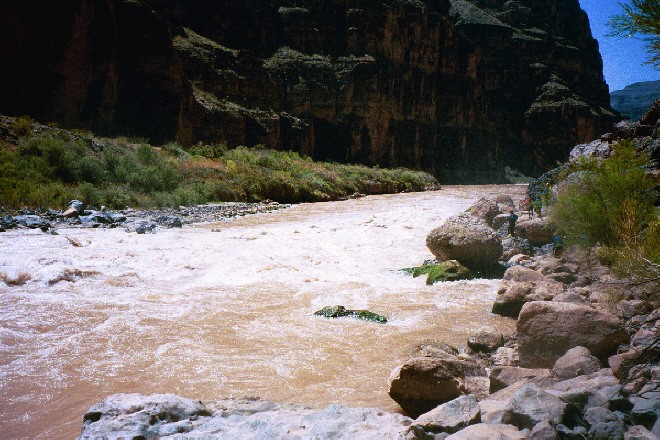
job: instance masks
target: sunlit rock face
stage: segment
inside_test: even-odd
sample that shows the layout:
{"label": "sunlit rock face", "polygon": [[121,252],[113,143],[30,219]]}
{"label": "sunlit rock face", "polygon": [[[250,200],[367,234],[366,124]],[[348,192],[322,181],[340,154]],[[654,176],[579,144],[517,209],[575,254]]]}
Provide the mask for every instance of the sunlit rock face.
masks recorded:
{"label": "sunlit rock face", "polygon": [[318,159],[426,169],[445,181],[491,181],[501,178],[506,164],[533,175],[568,157],[570,146],[593,139],[613,121],[596,40],[591,37],[587,17],[576,0],[381,0],[301,0],[245,1],[213,0],[73,1],[63,5],[24,0],[6,1],[0,19],[0,71],[2,75],[0,113],[25,114],[66,126],[85,127],[102,133],[141,136],[157,143],[176,139],[186,145],[199,142],[253,145],[261,143],[283,149],[297,150]]}

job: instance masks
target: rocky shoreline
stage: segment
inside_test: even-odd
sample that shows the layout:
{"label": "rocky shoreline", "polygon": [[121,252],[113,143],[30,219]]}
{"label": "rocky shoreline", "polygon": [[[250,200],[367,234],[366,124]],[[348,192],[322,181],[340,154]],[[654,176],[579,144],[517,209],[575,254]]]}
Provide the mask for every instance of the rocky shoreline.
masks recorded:
{"label": "rocky shoreline", "polygon": [[519,262],[506,271],[495,305],[509,303],[501,309],[510,312],[512,304],[519,304],[516,334],[505,336],[485,327],[469,337],[466,349],[459,349],[437,342],[422,342],[412,358],[394,370],[390,377],[389,395],[412,417],[370,409],[331,405],[321,410],[251,399],[199,402],[172,395],[114,395],[94,406],[85,414],[81,439],[126,437],[141,438],[174,437],[199,438],[359,438],[454,439],[655,439],[660,433],[660,391],[657,386],[660,378],[659,316],[657,286],[638,286],[616,279],[589,254],[581,251],[569,251],[559,258],[546,254],[515,258]]}
{"label": "rocky shoreline", "polygon": [[[72,227],[99,228],[125,228],[127,232],[135,232],[139,234],[154,233],[160,228],[170,229],[185,225],[229,221],[237,217],[253,214],[271,212],[286,208],[290,205],[269,201],[255,203],[237,202],[227,202],[184,207],[155,210],[128,209],[117,211],[110,211],[102,207],[98,210],[92,207],[77,209],[71,207],[66,211],[46,210],[23,210],[16,212],[6,212],[0,216],[0,232],[16,228],[41,229],[45,233],[57,234],[57,228]],[[72,201],[72,207],[78,201]]]}

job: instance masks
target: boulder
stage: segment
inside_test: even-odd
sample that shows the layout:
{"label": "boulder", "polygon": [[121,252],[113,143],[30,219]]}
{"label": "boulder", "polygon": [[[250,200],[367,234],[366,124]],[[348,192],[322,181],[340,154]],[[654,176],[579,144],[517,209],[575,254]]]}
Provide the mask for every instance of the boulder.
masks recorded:
{"label": "boulder", "polygon": [[80,440],[132,438],[223,439],[254,439],[307,438],[311,439],[350,438],[403,438],[413,421],[408,417],[371,408],[350,408],[344,405],[330,405],[320,410],[315,410],[298,405],[276,404],[256,398],[228,399],[203,403],[171,395],[159,395],[145,396],[133,394],[113,395],[90,409],[85,415]]}
{"label": "boulder", "polygon": [[539,272],[522,266],[512,266],[505,272],[501,286],[498,290],[496,298],[492,308],[493,313],[516,318],[519,314],[524,304],[531,301],[548,301],[552,300],[554,296],[564,291],[565,285],[556,281],[547,278]]}
{"label": "boulder", "polygon": [[491,440],[495,439],[500,440],[527,440],[527,435],[514,426],[506,424],[491,424],[479,423],[481,424],[472,425],[456,433],[446,437],[446,440]]}
{"label": "boulder", "polygon": [[625,429],[624,422],[611,411],[602,407],[591,407],[585,411],[583,419],[590,427],[588,433],[589,439],[600,440],[623,440]]}
{"label": "boulder", "polygon": [[479,399],[488,396],[488,380],[485,369],[473,361],[461,360],[448,354],[441,357],[428,357],[420,356],[412,358],[393,370],[389,378],[389,386],[388,393],[392,399],[396,401],[409,416],[416,417],[433,409],[439,405],[453,400],[464,394],[475,394]]}
{"label": "boulder", "polygon": [[523,429],[531,429],[537,424],[545,420],[547,420],[554,424],[560,423],[563,419],[566,408],[566,404],[556,396],[545,391],[533,384],[527,384],[514,394],[505,411],[502,419],[503,423],[508,423]]}
{"label": "boulder", "polygon": [[193,430],[193,419],[210,416],[211,412],[202,403],[170,394],[159,394],[148,396],[136,394],[115,394],[92,406],[84,415],[81,439],[110,438],[134,438],[138,437],[147,438],[153,438],[163,435],[178,433],[187,433]]}
{"label": "boulder", "polygon": [[496,424],[501,423],[502,416],[507,406],[508,401],[504,400],[490,399],[490,398],[479,401],[480,412],[481,414],[481,422],[489,424]]}
{"label": "boulder", "polygon": [[560,381],[566,380],[586,374],[590,374],[599,370],[601,367],[599,360],[591,354],[587,348],[579,346],[570,349],[561,357],[556,361],[552,369],[552,375],[555,380]]}
{"label": "boulder", "polygon": [[467,341],[468,346],[474,351],[479,352],[489,353],[504,345],[504,338],[502,334],[491,327],[482,327],[470,336]]}
{"label": "boulder", "polygon": [[534,255],[534,249],[529,240],[519,237],[508,237],[502,240],[503,253],[500,258],[501,261],[509,261],[513,257],[520,254],[531,256]]}
{"label": "boulder", "polygon": [[579,346],[585,347],[595,356],[601,360],[605,360],[616,352],[619,345],[628,342],[629,338],[625,329],[615,316],[589,307],[575,304],[543,301],[535,301],[524,304],[520,313],[517,324],[517,331],[519,347],[520,366],[532,368],[551,368],[557,360],[571,348]]}
{"label": "boulder", "polygon": [[416,425],[420,425],[425,431],[439,433],[443,432],[450,433],[454,433],[466,427],[480,422],[480,409],[478,401],[474,395],[464,395],[442,405],[418,417],[415,422]]}
{"label": "boulder", "polygon": [[456,260],[471,269],[487,268],[495,264],[502,253],[502,245],[495,231],[484,221],[466,213],[457,216],[451,217],[441,226],[433,230],[426,238],[426,244],[429,249],[439,261]]}
{"label": "boulder", "polygon": [[557,440],[558,438],[557,433],[554,428],[553,424],[548,420],[544,420],[544,421],[537,423],[532,430],[530,434],[529,440]]}
{"label": "boulder", "polygon": [[642,425],[649,429],[651,429],[657,421],[660,415],[660,398],[657,396],[658,392],[654,398],[634,397],[630,397],[630,402],[634,405],[630,413],[630,418],[633,424],[638,425]]}
{"label": "boulder", "polygon": [[630,428],[624,435],[624,440],[657,440],[657,437],[650,431],[643,426],[639,425],[635,425]]}
{"label": "boulder", "polygon": [[493,366],[489,374],[490,384],[490,392],[493,393],[502,389],[506,388],[523,379],[540,378],[550,378],[550,369],[531,369],[512,366]]}
{"label": "boulder", "polygon": [[526,238],[532,245],[537,247],[552,243],[553,233],[554,231],[552,226],[547,218],[534,218],[530,219],[520,220],[516,223],[515,232],[517,236]]}
{"label": "boulder", "polygon": [[467,210],[470,214],[481,219],[490,226],[493,227],[493,221],[495,217],[502,213],[498,205],[495,201],[485,198],[481,198],[472,206]]}
{"label": "boulder", "polygon": [[519,361],[517,350],[513,348],[509,347],[499,347],[491,356],[491,361],[492,365],[497,366],[517,366]]}

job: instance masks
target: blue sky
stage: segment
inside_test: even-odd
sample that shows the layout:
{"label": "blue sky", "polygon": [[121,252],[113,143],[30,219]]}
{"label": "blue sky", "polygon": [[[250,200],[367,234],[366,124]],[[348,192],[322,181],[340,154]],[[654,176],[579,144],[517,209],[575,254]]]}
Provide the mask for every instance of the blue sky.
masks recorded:
{"label": "blue sky", "polygon": [[[644,81],[660,80],[660,72],[649,65],[643,65],[647,58],[643,41],[636,39],[621,39],[605,36],[610,31],[608,24],[609,18],[620,12],[619,0],[579,0],[581,6],[588,14],[593,36],[599,41],[600,51],[603,59],[604,69],[604,75],[611,91],[619,90],[632,83]],[[631,0],[620,0],[621,3],[629,4]]]}

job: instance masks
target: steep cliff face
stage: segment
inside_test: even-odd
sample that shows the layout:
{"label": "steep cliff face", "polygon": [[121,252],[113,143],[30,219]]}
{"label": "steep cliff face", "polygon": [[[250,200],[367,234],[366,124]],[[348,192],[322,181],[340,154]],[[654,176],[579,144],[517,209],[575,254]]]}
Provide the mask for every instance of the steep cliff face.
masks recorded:
{"label": "steep cliff face", "polygon": [[2,0],[3,13],[0,17],[0,72],[6,80],[0,86],[0,113],[31,115],[67,126],[83,126],[102,133],[138,135],[159,142],[175,139],[182,143],[224,142],[231,146],[262,143],[279,148],[297,150],[319,159],[419,168],[434,172],[441,180],[498,180],[505,164],[536,175],[567,156],[571,145],[596,138],[613,120],[596,41],[591,36],[586,16],[575,0],[247,0],[236,2],[232,0],[77,0],[55,5],[29,0]]}

